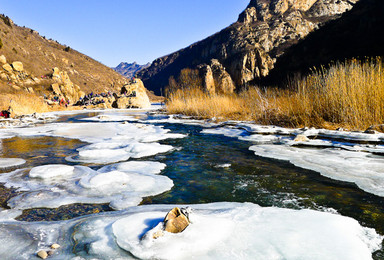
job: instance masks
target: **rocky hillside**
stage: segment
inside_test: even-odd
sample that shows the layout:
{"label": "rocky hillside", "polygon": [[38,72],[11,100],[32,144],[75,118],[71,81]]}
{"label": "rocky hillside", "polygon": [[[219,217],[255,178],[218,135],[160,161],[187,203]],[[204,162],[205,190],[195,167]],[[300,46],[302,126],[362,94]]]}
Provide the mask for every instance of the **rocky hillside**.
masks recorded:
{"label": "rocky hillside", "polygon": [[[204,75],[208,75],[212,63],[216,68],[221,66],[224,70],[220,74],[229,74],[236,87],[241,87],[256,79],[267,76],[274,67],[277,59],[290,47],[296,44],[310,33],[332,20],[339,18],[341,14],[351,9],[359,0],[251,0],[245,11],[239,15],[238,21],[223,30],[208,38],[179,51],[155,60],[150,67],[139,72],[138,76],[143,80],[147,88],[159,94],[161,88],[167,85],[169,77],[178,75],[183,68],[202,68]],[[224,89],[217,85],[218,89]]]}
{"label": "rocky hillside", "polygon": [[7,17],[2,15],[0,18],[0,55],[4,55],[10,65],[15,61],[23,62],[24,70],[29,72],[33,78],[41,78],[52,73],[52,69],[56,67],[62,71],[66,71],[69,77],[73,83],[81,88],[85,93],[94,92],[102,92],[107,90],[118,91],[128,80],[110,68],[98,62],[87,56],[72,49],[71,47],[63,45],[51,39],[47,39],[34,30],[16,25]]}
{"label": "rocky hillside", "polygon": [[133,63],[122,62],[115,68],[113,68],[114,70],[125,77],[130,78],[134,77],[136,73],[143,69],[148,68],[150,65],[150,63],[148,63],[144,65],[140,65],[135,62]]}
{"label": "rocky hillside", "polygon": [[270,76],[265,83],[273,84],[278,83],[273,79],[287,77],[287,75],[293,76],[298,73],[305,74],[310,68],[328,64],[333,61],[343,61],[347,59],[355,58],[366,59],[366,57],[374,57],[379,56],[384,57],[384,35],[383,31],[384,25],[384,1],[380,0],[360,0],[351,11],[344,14],[341,18],[328,23],[320,29],[311,34],[298,44],[289,49],[286,53],[277,60],[275,69],[271,71]]}

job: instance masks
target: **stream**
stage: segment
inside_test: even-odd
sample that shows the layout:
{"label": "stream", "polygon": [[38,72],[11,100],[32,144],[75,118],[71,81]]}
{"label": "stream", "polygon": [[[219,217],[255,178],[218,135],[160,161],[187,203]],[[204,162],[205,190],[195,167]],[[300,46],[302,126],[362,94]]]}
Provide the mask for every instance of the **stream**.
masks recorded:
{"label": "stream", "polygon": [[[39,133],[4,132],[10,137],[0,139],[0,157],[5,158],[21,158],[27,162],[23,165],[0,168],[0,200],[3,210],[0,214],[0,231],[7,235],[3,238],[13,241],[7,246],[0,246],[0,259],[32,259],[38,249],[47,247],[51,241],[60,241],[63,247],[60,252],[55,252],[50,259],[126,259],[134,258],[185,259],[187,255],[169,256],[168,252],[145,245],[141,248],[121,238],[116,228],[124,222],[121,214],[129,217],[137,215],[136,222],[145,211],[159,218],[154,212],[163,212],[167,210],[166,205],[189,205],[196,208],[196,224],[212,215],[219,219],[227,214],[232,221],[240,218],[237,210],[253,211],[270,209],[277,212],[272,214],[276,219],[275,226],[279,226],[279,214],[287,222],[284,228],[289,225],[290,213],[302,212],[352,218],[362,227],[377,232],[375,246],[370,245],[372,259],[384,259],[384,252],[380,236],[384,235],[384,201],[377,191],[365,191],[353,181],[345,181],[327,177],[308,167],[299,167],[288,161],[256,154],[250,147],[260,145],[260,141],[245,140],[255,134],[232,125],[223,128],[239,131],[236,135],[205,132],[207,128],[215,130],[223,129],[222,125],[209,125],[187,122],[174,122],[162,114],[124,111],[94,112],[60,114],[54,123],[36,124],[43,129]],[[142,141],[146,144],[154,142],[162,147],[153,146],[149,149],[159,149],[151,154],[142,153],[144,148],[132,148],[127,156],[121,149],[133,146],[132,142],[117,147],[118,140],[128,141],[127,137],[122,138],[122,132],[112,136],[113,142],[102,135],[96,142],[79,131],[78,136],[71,136],[67,133],[56,133],[57,128],[45,129],[45,125],[108,124],[122,125],[125,123],[139,128],[154,127],[153,133],[172,136]],[[128,204],[109,189],[120,189],[121,186],[102,188],[106,185],[114,186],[114,182],[96,178],[95,172],[106,174],[105,179],[116,177],[119,182],[126,179],[120,175],[110,175],[109,169],[99,170],[107,166],[124,169],[114,164],[128,161],[143,162],[157,162],[152,166],[160,170],[153,170],[153,174],[142,181],[161,183],[161,188],[153,186],[144,191],[145,186],[123,196],[132,199]],[[340,255],[330,256],[328,252],[310,255],[311,247],[302,246],[297,251],[299,255],[295,255],[292,245],[274,250],[252,252],[239,246],[230,254],[223,249],[228,247],[218,240],[211,247],[204,249],[199,257],[206,259],[307,259],[340,259]],[[63,165],[74,167],[76,173],[68,175],[63,167],[58,170],[63,174],[48,177],[46,172],[36,170],[37,176],[45,181],[25,185],[33,178],[29,170],[43,165]],[[91,200],[86,192],[74,187],[80,183],[82,187],[95,187],[106,194],[102,199],[94,195]],[[67,193],[60,193],[59,197],[76,194],[84,199],[71,199],[60,201],[45,190],[59,192],[65,189]],[[66,176],[83,176],[82,170],[92,177],[80,177],[70,184],[65,184]],[[316,223],[303,219],[302,223],[292,224],[307,228],[316,227]],[[8,255],[9,247],[20,244],[22,248],[16,250],[18,257]],[[319,146],[293,148],[307,151],[330,149]],[[108,234],[116,239],[116,246],[107,246],[106,238]],[[379,153],[372,152],[371,157],[384,163],[384,157]],[[370,143],[369,149],[379,149],[382,142]],[[32,194],[31,189],[44,190],[39,200],[36,194]],[[256,248],[261,248],[267,242],[258,240],[254,242]],[[61,184],[52,184],[55,177],[64,178]],[[103,156],[105,152],[107,158],[98,164],[97,155]],[[215,230],[225,238],[225,227]],[[275,238],[270,238],[268,246],[275,245]],[[297,216],[292,218],[293,223],[302,219]],[[104,225],[99,224],[98,217],[105,221]],[[319,241],[316,237],[313,242],[315,248]],[[373,239],[373,235],[369,233],[365,239]],[[58,231],[55,235],[49,233],[51,229]],[[30,242],[26,242],[26,237],[34,237]],[[101,229],[105,229],[105,236],[100,235]],[[178,250],[176,242],[171,250]],[[112,154],[111,148],[120,151]],[[265,235],[275,231],[265,230]],[[173,185],[169,186],[167,179],[172,181]],[[233,222],[240,227],[242,222]],[[231,225],[223,221],[226,228]],[[92,147],[82,150],[91,143]],[[98,234],[91,240],[91,234]],[[129,237],[128,231],[122,235]],[[130,173],[125,167],[123,172]],[[282,135],[287,139],[291,135]],[[51,206],[56,200],[57,206]],[[197,246],[190,252],[196,252]],[[104,200],[107,195],[112,198]],[[145,137],[140,137],[140,143]],[[43,202],[46,197],[49,202]]]}

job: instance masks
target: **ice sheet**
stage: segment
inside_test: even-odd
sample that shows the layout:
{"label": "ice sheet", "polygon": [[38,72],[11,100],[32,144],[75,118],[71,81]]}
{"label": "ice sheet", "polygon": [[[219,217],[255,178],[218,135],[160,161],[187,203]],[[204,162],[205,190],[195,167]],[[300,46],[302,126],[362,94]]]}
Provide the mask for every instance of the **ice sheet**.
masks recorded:
{"label": "ice sheet", "polygon": [[122,161],[126,161],[130,158],[140,158],[155,155],[159,153],[165,153],[171,151],[174,147],[167,145],[162,145],[158,143],[142,143],[134,141],[123,141],[119,142],[107,142],[97,143],[80,148],[78,156],[72,157],[68,157],[67,160],[73,162],[78,162],[98,164],[105,164]]}
{"label": "ice sheet", "polygon": [[163,170],[165,169],[166,165],[162,163],[149,161],[131,161],[127,162],[115,164],[114,164],[102,167],[97,171],[103,173],[112,171],[117,170],[123,172],[133,172],[145,174],[158,174]]}
{"label": "ice sheet", "polygon": [[7,168],[22,165],[26,163],[27,162],[23,159],[17,158],[0,158],[0,169],[3,168]]}
{"label": "ice sheet", "polygon": [[168,139],[182,138],[186,135],[171,133],[169,129],[165,129],[161,126],[133,123],[104,122],[106,123],[95,122],[97,123],[57,123],[30,128],[8,129],[0,129],[0,135],[13,136],[55,136],[82,140],[91,144],[83,147],[78,150],[79,154],[68,158],[69,161],[102,164],[124,161],[130,158],[139,158],[167,152],[173,149],[171,146],[158,144],[157,141]]}
{"label": "ice sheet", "polygon": [[5,259],[17,255],[19,260],[32,259],[38,250],[47,248],[53,243],[58,243],[62,246],[52,257],[56,259],[133,259],[137,257],[141,259],[294,259],[329,260],[339,259],[358,260],[372,259],[371,253],[380,248],[383,238],[372,229],[363,227],[354,219],[326,212],[307,210],[295,210],[276,208],[263,208],[251,203],[212,203],[214,204],[190,205],[194,211],[190,215],[192,223],[184,232],[177,234],[165,233],[165,235],[155,240],[148,237],[141,239],[145,233],[153,229],[175,205],[153,205],[133,207],[125,211],[98,214],[77,219],[52,223],[45,222],[33,223],[19,223],[4,221],[0,223],[1,240],[0,247],[0,258]]}
{"label": "ice sheet", "polygon": [[248,133],[244,130],[231,128],[226,128],[220,127],[222,128],[218,128],[206,129],[202,130],[201,132],[205,134],[217,134],[226,136],[231,137],[239,137],[246,133]]}
{"label": "ice sheet", "polygon": [[365,191],[380,196],[384,196],[384,158],[380,156],[376,156],[366,152],[349,151],[340,149],[322,149],[300,148],[284,145],[255,145],[250,147],[250,150],[254,151],[256,155],[271,158],[288,161],[299,167],[316,171],[325,176],[333,179],[356,183],[356,185]]}
{"label": "ice sheet", "polygon": [[[115,170],[107,171],[105,167],[103,171],[98,172],[83,166],[49,165],[35,167],[30,170],[26,169],[18,170],[0,175],[0,182],[4,182],[6,187],[11,187],[16,188],[25,192],[9,200],[8,204],[11,208],[16,209],[41,208],[41,207],[54,208],[64,205],[75,203],[110,203],[110,206],[115,209],[121,209],[140,204],[143,197],[156,195],[164,192],[172,188],[173,184],[172,180],[165,176],[157,175],[159,166],[154,166],[154,162],[148,162],[148,168],[157,173],[152,175],[151,171],[144,173],[144,171],[128,171],[126,166],[116,165]],[[147,162],[140,162],[141,166],[136,165],[137,168],[144,168]],[[124,171],[118,171],[120,167]],[[110,166],[112,170],[115,167]]]}
{"label": "ice sheet", "polygon": [[109,114],[104,113],[102,114],[94,117],[82,119],[83,121],[87,121],[104,122],[119,122],[132,121],[136,121],[140,120],[138,119],[133,116],[129,115],[125,115]]}

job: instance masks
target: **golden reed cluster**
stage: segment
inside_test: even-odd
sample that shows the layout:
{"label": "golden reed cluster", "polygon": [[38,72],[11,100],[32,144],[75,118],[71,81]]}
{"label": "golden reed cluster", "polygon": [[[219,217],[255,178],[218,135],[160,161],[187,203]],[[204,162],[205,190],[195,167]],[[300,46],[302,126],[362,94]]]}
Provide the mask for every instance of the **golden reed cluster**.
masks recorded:
{"label": "golden reed cluster", "polygon": [[204,118],[216,118],[220,120],[251,120],[261,124],[267,124],[294,127],[309,126],[331,128],[342,127],[354,130],[363,130],[371,125],[384,123],[384,81],[383,62],[379,58],[362,62],[354,59],[343,63],[334,63],[327,68],[323,67],[314,70],[305,78],[292,82],[287,89],[251,87],[237,94],[226,95],[222,94],[210,94],[205,92],[198,87],[174,89],[168,92],[166,106],[168,113],[189,115]]}

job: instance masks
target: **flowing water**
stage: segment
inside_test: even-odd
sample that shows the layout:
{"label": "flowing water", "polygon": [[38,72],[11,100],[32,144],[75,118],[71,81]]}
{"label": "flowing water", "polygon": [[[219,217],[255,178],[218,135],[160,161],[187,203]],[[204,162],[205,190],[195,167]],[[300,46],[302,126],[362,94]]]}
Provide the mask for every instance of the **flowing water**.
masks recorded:
{"label": "flowing water", "polygon": [[[144,198],[140,205],[155,204],[195,204],[215,202],[251,202],[264,207],[270,206],[297,209],[307,208],[322,211],[335,211],[344,216],[348,216],[358,220],[362,226],[373,228],[380,234],[384,235],[384,200],[380,197],[364,192],[352,183],[333,180],[322,176],[316,172],[299,168],[287,162],[256,156],[249,148],[252,143],[229,137],[201,133],[203,127],[194,125],[163,123],[157,123],[173,133],[187,134],[186,138],[162,140],[161,144],[171,145],[177,149],[169,152],[139,159],[157,161],[168,165],[161,174],[167,176],[175,183],[171,190],[159,195]],[[76,149],[87,144],[78,140],[59,137],[16,137],[2,140],[1,157],[16,157],[25,159],[27,163],[22,167],[31,167],[48,164],[79,164],[66,162],[65,157],[76,154]],[[27,209],[18,220],[31,221],[45,220],[50,221],[68,219],[83,215],[113,210],[106,204],[73,204],[54,209]],[[85,113],[79,115],[61,116],[59,122],[80,122],[79,120],[97,115],[97,113]],[[20,192],[2,187],[0,190],[2,206],[6,208],[6,201]],[[374,252],[374,259],[384,259],[383,251]],[[82,164],[97,170],[100,166],[89,164]],[[145,121],[147,115],[137,117]],[[11,169],[1,171],[6,172]]]}

